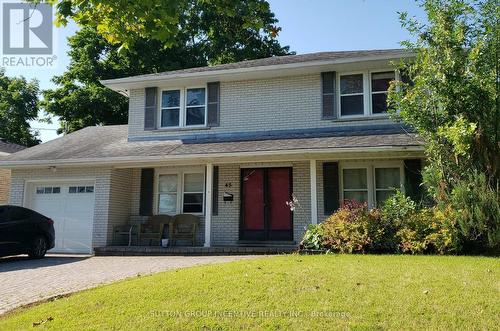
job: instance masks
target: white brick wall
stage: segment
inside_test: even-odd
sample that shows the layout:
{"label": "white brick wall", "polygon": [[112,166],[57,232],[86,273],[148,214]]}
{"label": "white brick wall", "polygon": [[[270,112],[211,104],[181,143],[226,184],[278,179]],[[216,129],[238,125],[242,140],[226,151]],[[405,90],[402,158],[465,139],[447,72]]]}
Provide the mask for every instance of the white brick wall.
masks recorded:
{"label": "white brick wall", "polygon": [[[164,130],[144,131],[144,90],[131,90],[129,105],[129,137],[149,137],[185,134],[196,134],[240,132],[248,132],[266,130],[320,128],[350,125],[366,125],[366,122],[334,122],[321,119],[321,78],[319,73],[307,75],[255,80],[227,82],[221,82],[220,126],[205,130],[184,130],[180,131]],[[390,123],[387,119],[373,119],[370,123],[377,124]]]}

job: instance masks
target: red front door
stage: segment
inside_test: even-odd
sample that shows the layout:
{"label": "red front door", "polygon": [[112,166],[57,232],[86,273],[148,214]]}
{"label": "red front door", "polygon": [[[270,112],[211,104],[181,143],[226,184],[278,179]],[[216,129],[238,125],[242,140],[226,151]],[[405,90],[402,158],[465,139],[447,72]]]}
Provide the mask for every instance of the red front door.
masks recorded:
{"label": "red front door", "polygon": [[286,202],[290,200],[292,191],[291,168],[260,168],[256,169],[243,169],[241,173],[242,179],[242,205],[241,216],[242,220],[240,230],[240,239],[245,240],[292,240],[293,236],[292,229],[292,213]]}

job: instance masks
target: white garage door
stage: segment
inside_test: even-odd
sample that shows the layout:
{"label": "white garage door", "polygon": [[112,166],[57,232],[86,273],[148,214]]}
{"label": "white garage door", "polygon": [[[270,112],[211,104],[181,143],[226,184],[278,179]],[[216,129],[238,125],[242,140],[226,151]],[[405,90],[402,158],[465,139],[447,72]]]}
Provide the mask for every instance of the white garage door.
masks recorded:
{"label": "white garage door", "polygon": [[56,236],[55,247],[51,252],[72,253],[91,253],[92,249],[92,234],[95,196],[94,193],[94,182],[51,182],[37,183],[39,182],[28,185],[27,203],[28,207],[54,220],[55,236]]}

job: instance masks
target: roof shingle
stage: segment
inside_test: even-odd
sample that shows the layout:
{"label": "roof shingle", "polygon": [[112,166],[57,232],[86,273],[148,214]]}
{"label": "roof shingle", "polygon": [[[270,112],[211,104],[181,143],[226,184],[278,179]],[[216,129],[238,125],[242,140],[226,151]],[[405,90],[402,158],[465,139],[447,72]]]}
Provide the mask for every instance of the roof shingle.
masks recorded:
{"label": "roof shingle", "polygon": [[333,136],[280,138],[276,139],[211,142],[198,142],[177,140],[155,141],[142,141],[132,142],[127,139],[128,129],[126,124],[118,126],[89,127],[34,147],[22,151],[7,157],[4,161],[41,161],[76,160],[95,159],[152,157],[157,156],[187,156],[248,152],[265,152],[272,151],[336,149],[382,147],[398,147],[421,146],[423,142],[413,133],[409,133],[401,129],[399,133],[380,134],[367,132],[358,135],[347,132],[343,134]]}
{"label": "roof shingle", "polygon": [[10,154],[15,153],[26,148],[26,147],[16,144],[8,142],[5,140],[1,138],[0,139],[0,153],[5,153]]}
{"label": "roof shingle", "polygon": [[[381,49],[377,50],[367,50],[345,51],[322,52],[294,55],[277,56],[259,59],[236,62],[232,63],[201,67],[192,68],[151,74],[140,75],[126,78],[127,79],[138,79],[150,77],[159,77],[168,78],[168,76],[172,76],[184,74],[193,74],[207,72],[215,72],[225,70],[251,68],[270,66],[292,64],[322,61],[332,61],[346,59],[360,59],[373,57],[392,58],[401,58],[410,56],[411,54],[408,50],[402,49]],[[113,82],[114,79],[101,81],[104,83]],[[123,77],[116,80],[124,79]]]}

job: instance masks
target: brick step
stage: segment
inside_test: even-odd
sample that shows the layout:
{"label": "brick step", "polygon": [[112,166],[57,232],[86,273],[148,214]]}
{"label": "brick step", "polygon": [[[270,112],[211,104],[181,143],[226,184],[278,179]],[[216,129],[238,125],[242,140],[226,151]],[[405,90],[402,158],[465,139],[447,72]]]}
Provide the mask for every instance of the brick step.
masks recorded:
{"label": "brick step", "polygon": [[95,256],[134,256],[163,255],[168,256],[191,255],[247,255],[262,254],[267,255],[276,254],[280,254],[296,252],[299,248],[295,245],[283,245],[277,246],[244,247],[240,246],[208,247],[171,247],[149,246],[111,246],[95,248]]}

